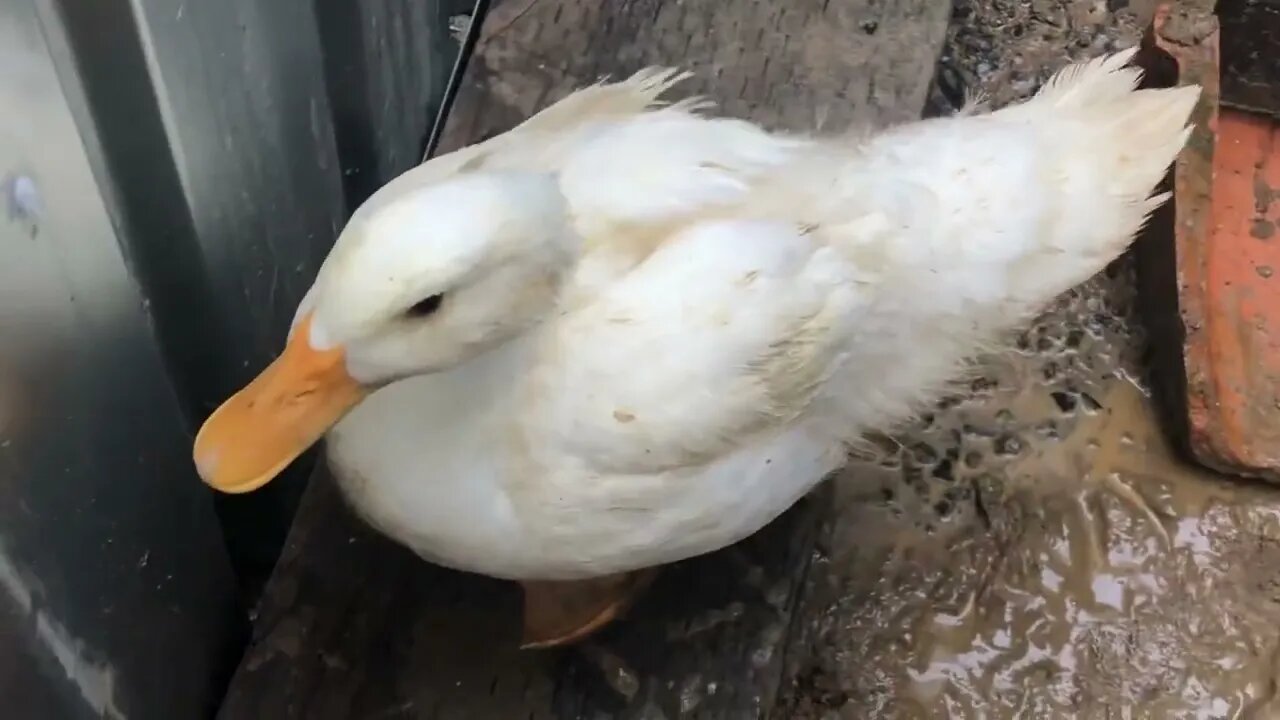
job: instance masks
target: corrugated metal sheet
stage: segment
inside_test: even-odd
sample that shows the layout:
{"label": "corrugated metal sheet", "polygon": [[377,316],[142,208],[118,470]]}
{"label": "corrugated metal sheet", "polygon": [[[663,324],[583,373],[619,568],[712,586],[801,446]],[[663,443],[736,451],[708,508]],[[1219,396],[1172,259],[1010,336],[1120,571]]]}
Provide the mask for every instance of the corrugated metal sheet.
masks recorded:
{"label": "corrugated metal sheet", "polygon": [[305,468],[273,491],[240,498],[216,497],[198,482],[188,456],[191,431],[206,413],[276,354],[297,303],[354,203],[418,159],[455,53],[446,18],[470,2],[295,0],[14,0],[0,6],[0,206],[0,378],[0,692],[8,717],[188,718],[209,715],[244,640],[244,608],[269,570],[289,524]]}

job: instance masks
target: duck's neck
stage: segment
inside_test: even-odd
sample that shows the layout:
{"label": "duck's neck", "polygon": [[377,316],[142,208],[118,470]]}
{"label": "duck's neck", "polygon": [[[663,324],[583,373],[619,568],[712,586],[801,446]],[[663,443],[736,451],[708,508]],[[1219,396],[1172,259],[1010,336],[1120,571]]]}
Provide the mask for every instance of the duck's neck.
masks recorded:
{"label": "duck's neck", "polygon": [[504,486],[503,447],[511,434],[515,388],[527,372],[533,339],[527,337],[510,341],[453,370],[399,381],[371,395],[330,433],[328,444],[329,461],[348,499],[371,524],[426,556],[452,566],[500,575],[500,568],[478,567],[481,562],[492,562],[492,547],[511,547],[520,541]]}

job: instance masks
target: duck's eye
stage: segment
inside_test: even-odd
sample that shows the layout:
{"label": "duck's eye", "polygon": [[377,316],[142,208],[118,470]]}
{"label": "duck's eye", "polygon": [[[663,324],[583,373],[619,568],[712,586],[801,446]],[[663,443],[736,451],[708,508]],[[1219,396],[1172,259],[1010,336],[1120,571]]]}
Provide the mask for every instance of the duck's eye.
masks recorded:
{"label": "duck's eye", "polygon": [[416,319],[426,317],[432,315],[440,308],[443,298],[443,294],[437,294],[428,297],[412,305],[405,313],[407,317]]}

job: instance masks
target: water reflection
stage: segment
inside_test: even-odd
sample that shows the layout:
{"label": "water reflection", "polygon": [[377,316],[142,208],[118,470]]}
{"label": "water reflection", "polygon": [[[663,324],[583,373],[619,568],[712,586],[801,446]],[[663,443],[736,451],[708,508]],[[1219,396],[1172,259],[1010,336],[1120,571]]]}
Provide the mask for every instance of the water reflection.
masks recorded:
{"label": "water reflection", "polygon": [[[1091,287],[1066,300],[1023,339],[1024,350],[997,357],[981,368],[983,394],[960,393],[943,410],[857,462],[840,482],[842,504],[832,543],[826,590],[812,601],[812,612],[821,618],[816,659],[801,669],[801,687],[825,687],[822,698],[798,694],[787,709],[793,718],[1280,718],[1276,696],[1280,617],[1280,489],[1227,482],[1178,460],[1157,428],[1150,397],[1135,381],[1139,341],[1125,324],[1127,296],[1123,279],[1112,287]],[[1117,321],[1097,324],[1069,347],[1056,341],[1103,312]],[[940,477],[935,468],[949,457],[964,459]],[[1065,393],[1094,402],[1063,403],[1055,397]],[[938,512],[938,499],[948,499],[947,514]]]}

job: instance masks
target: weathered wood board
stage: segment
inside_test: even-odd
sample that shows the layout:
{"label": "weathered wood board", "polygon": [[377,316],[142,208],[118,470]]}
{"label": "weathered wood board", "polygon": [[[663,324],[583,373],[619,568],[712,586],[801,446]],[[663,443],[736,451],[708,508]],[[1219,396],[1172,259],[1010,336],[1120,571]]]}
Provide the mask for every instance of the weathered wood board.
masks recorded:
{"label": "weathered wood board", "polygon": [[[519,592],[514,585],[435,568],[366,528],[345,509],[327,475],[314,477],[256,619],[255,639],[233,682],[220,716],[227,719],[452,718],[723,718],[731,720],[769,715],[781,680],[785,650],[824,501],[820,491],[756,536],[730,549],[668,567],[628,618],[578,648],[540,652],[517,651]],[[442,141],[445,152],[504,130],[557,97],[606,75],[620,77],[648,64],[681,65],[698,73],[688,89],[714,97],[724,110],[780,129],[828,130],[914,118],[920,114],[950,14],[946,0],[909,0],[893,3],[858,0],[508,0],[491,10]]]}

